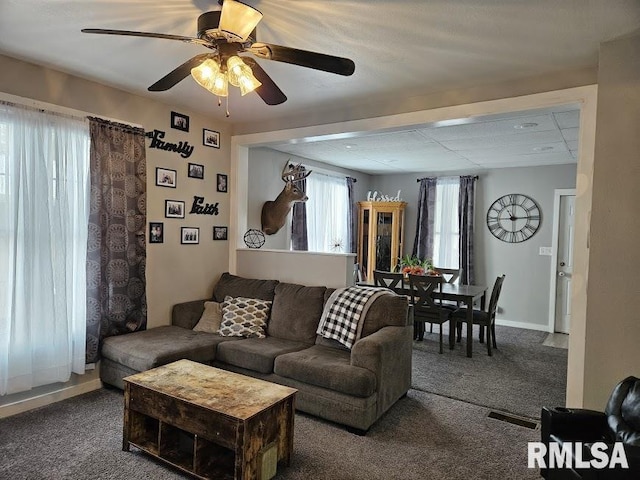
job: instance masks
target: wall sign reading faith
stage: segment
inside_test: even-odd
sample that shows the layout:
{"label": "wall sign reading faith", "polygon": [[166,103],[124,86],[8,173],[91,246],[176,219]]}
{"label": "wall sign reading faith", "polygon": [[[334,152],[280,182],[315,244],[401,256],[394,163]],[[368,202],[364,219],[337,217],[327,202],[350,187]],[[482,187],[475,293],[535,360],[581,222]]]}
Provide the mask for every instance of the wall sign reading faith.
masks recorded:
{"label": "wall sign reading faith", "polygon": [[194,147],[187,142],[170,143],[163,140],[166,132],[158,130],[153,130],[153,132],[146,132],[144,136],[151,138],[151,143],[149,147],[167,151],[171,151],[179,153],[184,158],[188,158],[193,153]]}
{"label": "wall sign reading faith", "polygon": [[388,202],[395,201],[401,201],[401,197],[400,196],[401,190],[398,190],[397,195],[394,197],[387,195],[380,194],[376,191],[372,192],[370,190],[367,194],[367,201],[390,201]]}
{"label": "wall sign reading faith", "polygon": [[204,203],[204,197],[194,196],[192,207],[189,213],[192,214],[215,215],[219,215],[218,207],[219,203],[217,202],[214,204]]}

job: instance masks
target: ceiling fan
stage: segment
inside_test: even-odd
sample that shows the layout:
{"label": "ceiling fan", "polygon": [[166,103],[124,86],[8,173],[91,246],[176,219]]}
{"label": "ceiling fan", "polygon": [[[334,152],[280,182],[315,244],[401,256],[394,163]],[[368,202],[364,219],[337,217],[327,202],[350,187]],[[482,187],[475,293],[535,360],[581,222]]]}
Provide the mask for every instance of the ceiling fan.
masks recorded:
{"label": "ceiling fan", "polygon": [[256,42],[256,33],[255,28],[263,16],[258,10],[235,0],[217,0],[222,9],[207,12],[200,15],[197,22],[198,29],[197,38],[167,34],[121,30],[88,28],[80,30],[85,33],[158,38],[202,45],[211,51],[193,57],[167,74],[148,88],[149,91],[166,91],[184,79],[191,73],[196,82],[219,97],[228,97],[228,82],[240,88],[242,96],[254,90],[267,105],[276,105],[285,102],[287,97],[257,62],[253,58],[245,56],[239,57],[240,53],[249,53],[259,58],[292,64],[346,76],[352,75],[355,70],[355,64],[351,59],[277,45]]}

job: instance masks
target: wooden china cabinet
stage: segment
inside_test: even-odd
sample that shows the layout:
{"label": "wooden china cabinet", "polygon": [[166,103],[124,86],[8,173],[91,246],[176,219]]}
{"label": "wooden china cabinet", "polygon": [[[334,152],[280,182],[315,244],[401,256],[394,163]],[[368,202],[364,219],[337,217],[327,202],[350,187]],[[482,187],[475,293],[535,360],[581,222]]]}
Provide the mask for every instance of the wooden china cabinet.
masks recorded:
{"label": "wooden china cabinet", "polygon": [[361,270],[367,281],[373,281],[373,270],[393,271],[401,255],[403,247],[404,223],[404,212],[407,202],[389,202],[363,201],[358,203],[359,209],[358,223],[359,227],[357,255]]}

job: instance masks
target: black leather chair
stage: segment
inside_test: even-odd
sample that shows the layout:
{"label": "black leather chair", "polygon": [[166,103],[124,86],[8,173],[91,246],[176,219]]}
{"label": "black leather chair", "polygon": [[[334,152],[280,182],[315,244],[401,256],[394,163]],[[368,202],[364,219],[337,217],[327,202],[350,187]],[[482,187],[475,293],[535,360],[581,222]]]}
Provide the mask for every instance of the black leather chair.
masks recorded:
{"label": "black leather chair", "polygon": [[554,408],[543,407],[541,414],[541,433],[542,441],[547,447],[547,453],[544,464],[549,467],[549,447],[550,443],[579,442],[583,444],[582,459],[589,463],[591,459],[591,445],[596,442],[603,442],[607,444],[607,454],[611,457],[613,442],[622,442],[630,469],[564,468],[541,468],[541,475],[548,480],[575,479],[596,480],[640,479],[640,379],[630,376],[623,380],[615,387],[603,412],[591,410],[558,407]]}

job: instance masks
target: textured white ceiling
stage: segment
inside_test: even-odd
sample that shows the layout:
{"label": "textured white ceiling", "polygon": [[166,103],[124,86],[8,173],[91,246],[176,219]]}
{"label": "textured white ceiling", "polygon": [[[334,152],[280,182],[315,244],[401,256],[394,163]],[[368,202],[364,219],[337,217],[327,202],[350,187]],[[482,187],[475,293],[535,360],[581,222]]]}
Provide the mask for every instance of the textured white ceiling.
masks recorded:
{"label": "textured white ceiling", "polygon": [[[474,0],[454,1],[432,0],[245,0],[265,15],[258,27],[257,40],[351,58],[356,63],[355,75],[347,77],[266,60],[257,60],[288,97],[287,103],[267,107],[255,93],[241,98],[235,87],[230,98],[231,118],[226,119],[215,97],[187,78],[167,92],[147,92],[147,87],[194,55],[207,51],[201,46],[159,39],[81,34],[81,28],[110,28],[195,36],[198,14],[219,8],[216,0],[0,0],[0,53],[47,66],[168,103],[201,112],[223,122],[245,123],[299,116],[315,110],[343,109],[391,98],[400,98],[597,65],[599,43],[636,31],[640,23],[640,0]],[[509,165],[517,155],[520,165],[565,163],[574,160],[577,143],[577,113],[559,111],[535,116],[538,127],[516,132],[506,119],[448,127],[419,129],[399,135],[384,134],[342,142],[359,144],[347,153],[342,143],[304,144],[277,147],[310,158],[343,163],[345,167],[373,172],[460,169]],[[552,150],[538,151],[532,149],[547,146]]]}

